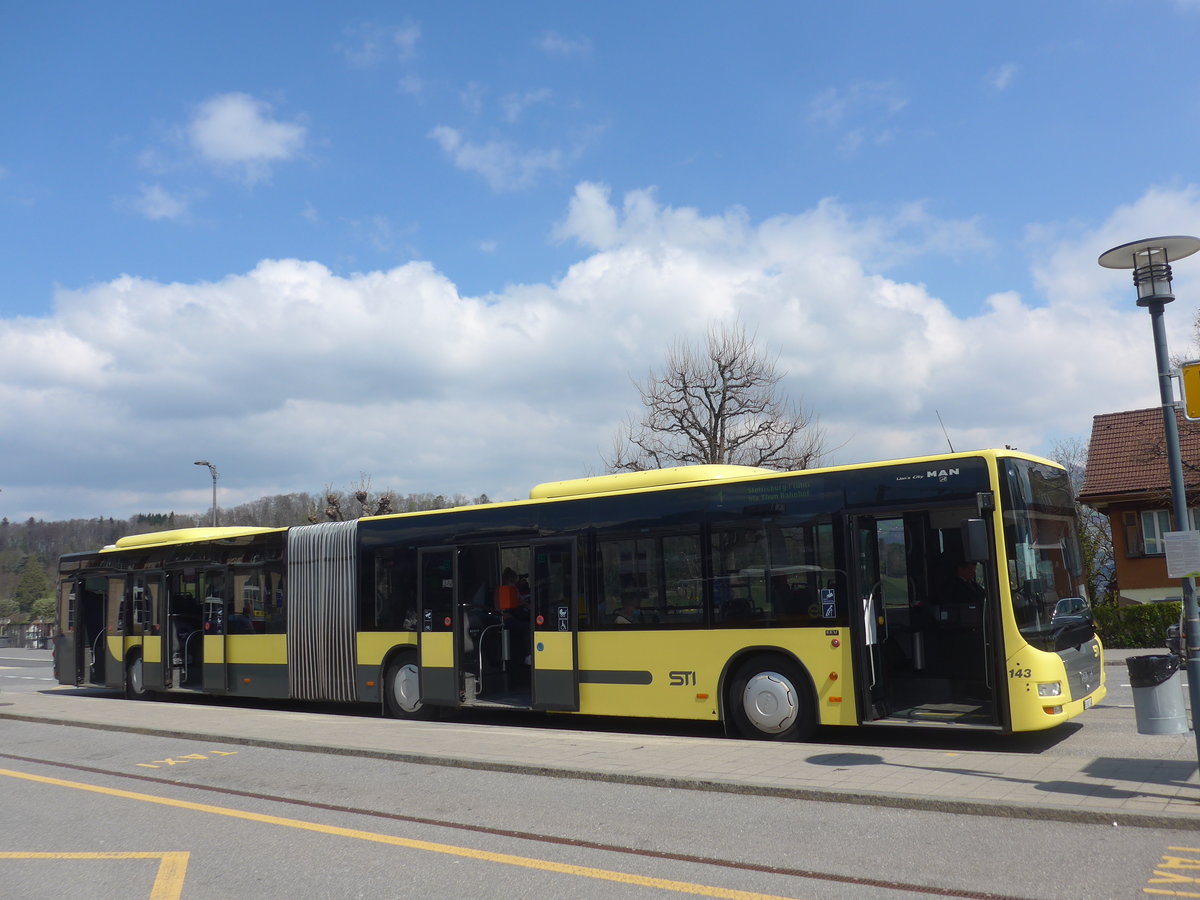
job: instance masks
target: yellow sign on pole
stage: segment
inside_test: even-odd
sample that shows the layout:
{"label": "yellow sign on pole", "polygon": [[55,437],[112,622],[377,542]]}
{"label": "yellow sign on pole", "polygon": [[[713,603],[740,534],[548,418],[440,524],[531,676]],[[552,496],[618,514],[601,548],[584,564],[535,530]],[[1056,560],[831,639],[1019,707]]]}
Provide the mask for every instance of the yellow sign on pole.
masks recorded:
{"label": "yellow sign on pole", "polygon": [[1200,359],[1181,363],[1180,368],[1180,377],[1185,417],[1189,420],[1200,420]]}

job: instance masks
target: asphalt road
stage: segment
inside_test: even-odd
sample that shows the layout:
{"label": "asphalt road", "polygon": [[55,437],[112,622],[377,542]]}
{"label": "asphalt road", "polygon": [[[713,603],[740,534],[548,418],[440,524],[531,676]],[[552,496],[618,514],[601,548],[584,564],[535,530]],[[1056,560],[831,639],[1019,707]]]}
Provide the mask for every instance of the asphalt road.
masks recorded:
{"label": "asphalt road", "polygon": [[505,897],[544,896],[589,898],[686,896],[787,897],[814,900],[938,897],[1091,900],[1140,896],[1171,847],[1190,846],[1195,833],[1006,819],[501,773],[21,722],[5,722],[0,774],[4,801],[0,812],[0,889],[6,898],[179,896],[184,898]]}
{"label": "asphalt road", "polygon": [[[1200,868],[1195,830],[1126,828],[659,787],[429,765],[401,761],[11,720],[0,723],[0,895],[16,897],[297,897],[514,897],[540,893],[576,897],[709,896],[827,898],[970,897],[1009,898],[1116,898],[1146,896],[1148,891],[1200,892],[1182,883]],[[1138,736],[1132,727],[1132,694],[1121,667],[1110,667],[1109,698],[1083,719],[1050,733],[1001,737],[871,729],[833,730],[820,736],[854,755],[909,745],[923,758],[954,760],[976,749],[1026,754],[1052,770],[1056,758],[1086,751],[1101,756],[1169,757],[1181,743]],[[0,650],[0,693],[38,691],[54,686],[44,654]],[[626,739],[631,723],[571,719],[572,742],[578,752]],[[312,714],[288,704],[238,704],[234,709],[269,723],[302,722]],[[496,732],[528,731],[532,737],[563,723],[533,716],[497,719]],[[637,723],[672,740],[690,741],[688,726]],[[480,728],[454,731],[480,735],[482,753],[493,729],[480,717]],[[348,731],[368,712],[359,708],[341,711]],[[707,725],[696,740],[716,737]],[[977,777],[970,790],[987,790]]]}

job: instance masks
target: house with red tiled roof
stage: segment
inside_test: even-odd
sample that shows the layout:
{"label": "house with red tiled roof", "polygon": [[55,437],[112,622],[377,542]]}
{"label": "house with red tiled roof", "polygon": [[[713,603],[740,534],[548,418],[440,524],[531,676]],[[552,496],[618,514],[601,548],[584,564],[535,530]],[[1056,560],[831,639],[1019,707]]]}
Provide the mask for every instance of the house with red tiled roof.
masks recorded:
{"label": "house with red tiled roof", "polygon": [[[1171,514],[1171,492],[1162,407],[1095,415],[1089,444],[1085,478],[1078,500],[1106,515],[1111,525],[1117,587],[1121,603],[1143,603],[1182,598],[1180,581],[1167,576],[1163,533],[1174,530]],[[1194,529],[1200,502],[1200,422],[1187,421],[1180,410],[1176,409],[1185,487]]]}

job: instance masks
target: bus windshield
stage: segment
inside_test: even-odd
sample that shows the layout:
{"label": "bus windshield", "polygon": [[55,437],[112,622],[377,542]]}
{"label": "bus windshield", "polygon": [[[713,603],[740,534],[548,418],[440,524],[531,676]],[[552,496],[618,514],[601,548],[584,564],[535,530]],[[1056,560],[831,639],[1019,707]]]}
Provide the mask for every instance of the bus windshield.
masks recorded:
{"label": "bus windshield", "polygon": [[1004,506],[1005,540],[1009,581],[1012,589],[1013,609],[1021,633],[1030,644],[1042,650],[1056,651],[1079,645],[1093,637],[1093,622],[1083,577],[1071,483],[1067,472],[1058,468],[1025,460],[1011,459],[1004,462],[1003,490],[1006,495]]}

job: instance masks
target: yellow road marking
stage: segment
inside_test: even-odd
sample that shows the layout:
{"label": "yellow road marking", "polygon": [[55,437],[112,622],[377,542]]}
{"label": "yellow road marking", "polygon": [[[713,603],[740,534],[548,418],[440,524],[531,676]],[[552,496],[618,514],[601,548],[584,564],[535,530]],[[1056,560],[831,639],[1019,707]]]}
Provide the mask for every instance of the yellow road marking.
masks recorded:
{"label": "yellow road marking", "polygon": [[101,860],[158,859],[160,862],[150,896],[150,900],[177,900],[181,896],[189,857],[189,852],[0,852],[0,859],[65,860]]}
{"label": "yellow road marking", "polygon": [[[1193,875],[1181,874],[1185,872],[1195,872],[1200,869],[1200,857],[1183,857],[1164,854],[1154,869],[1152,877],[1148,879],[1148,884],[1200,885],[1200,880]],[[1177,897],[1200,898],[1200,892],[1161,888],[1144,887],[1142,893]],[[1168,850],[1183,853],[1200,854],[1200,848],[1168,846]]]}
{"label": "yellow road marking", "polygon": [[271,815],[184,801],[8,770],[0,768],[0,775],[33,782],[70,788],[99,794],[278,826],[455,856],[575,876],[674,891],[680,893],[731,900],[788,900],[778,896],[644,876],[628,873],[479,850],[447,844],[410,839]]}

